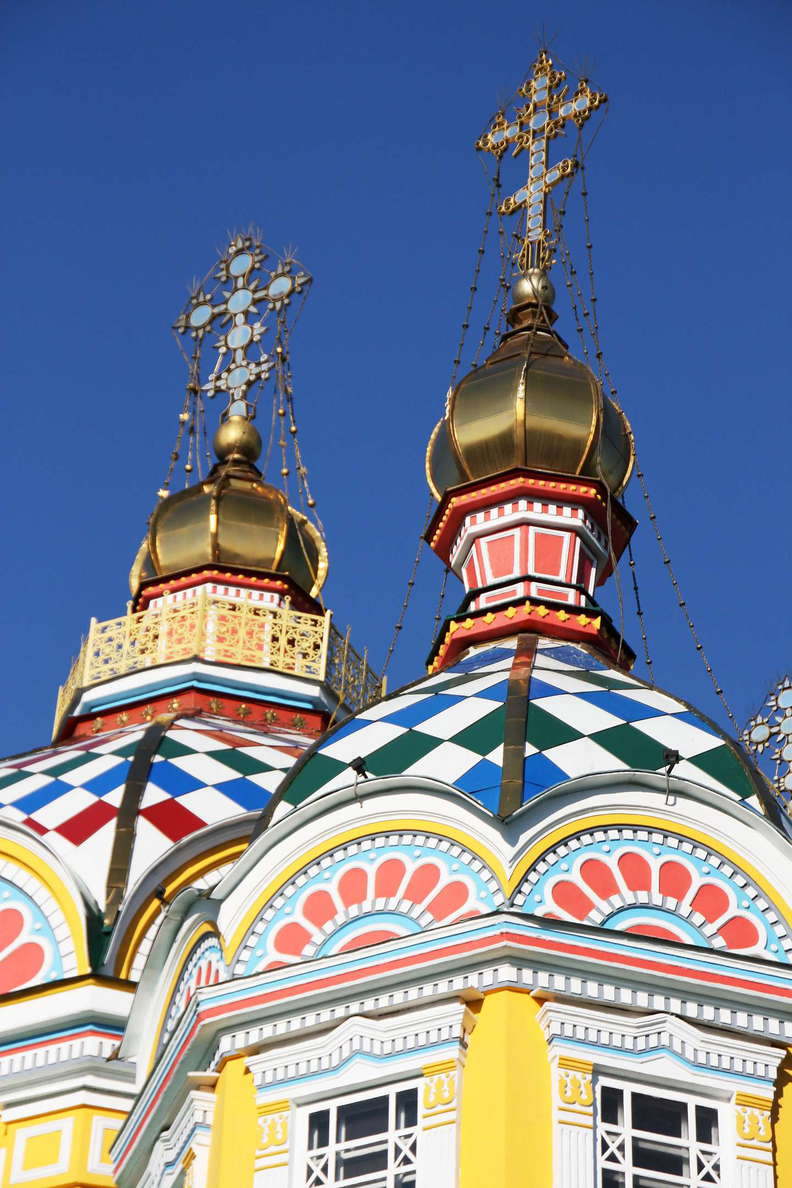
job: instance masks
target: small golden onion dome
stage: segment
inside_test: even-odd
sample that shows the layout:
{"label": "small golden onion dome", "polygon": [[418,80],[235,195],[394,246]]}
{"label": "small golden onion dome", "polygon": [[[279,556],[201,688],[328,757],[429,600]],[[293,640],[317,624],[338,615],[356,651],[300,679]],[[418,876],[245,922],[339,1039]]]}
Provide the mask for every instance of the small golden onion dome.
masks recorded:
{"label": "small golden onion dome", "polygon": [[555,315],[549,307],[554,292],[543,272],[535,276],[520,277],[512,291],[516,303],[508,315],[512,328],[484,364],[472,371],[449,393],[445,415],[431,435],[426,456],[426,479],[436,499],[448,488],[476,479],[488,478],[517,467],[603,479],[614,495],[621,493],[629,478],[634,460],[630,428],[625,416],[604,394],[591,370],[570,355],[564,342],[550,327]]}
{"label": "small golden onion dome", "polygon": [[231,416],[220,425],[213,443],[219,460],[204,480],[161,500],[151,517],[148,533],[131,568],[130,587],[134,596],[145,581],[221,565],[264,574],[274,574],[291,578],[298,587],[313,597],[318,594],[327,576],[328,560],[324,539],[314,525],[301,513],[290,506],[284,494],[266,482],[254,464],[261,451],[261,439],[254,425],[243,416]]}

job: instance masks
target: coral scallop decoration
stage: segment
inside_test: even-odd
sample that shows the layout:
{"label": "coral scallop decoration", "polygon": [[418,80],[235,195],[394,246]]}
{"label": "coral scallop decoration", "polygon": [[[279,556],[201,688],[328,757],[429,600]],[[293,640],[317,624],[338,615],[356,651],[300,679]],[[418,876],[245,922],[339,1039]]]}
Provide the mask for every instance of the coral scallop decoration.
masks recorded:
{"label": "coral scallop decoration", "polygon": [[237,974],[275,968],[304,959],[342,953],[438,927],[494,910],[503,899],[496,879],[481,861],[451,842],[414,844],[397,841],[375,847],[371,838],[361,846],[345,846],[320,862],[282,889],[257,922],[241,952],[235,970]]}
{"label": "coral scallop decoration", "polygon": [[31,934],[31,922],[23,908],[17,905],[0,909],[0,994],[8,993],[39,981],[47,962],[47,950],[42,942]]}
{"label": "coral scallop decoration", "polygon": [[[0,994],[7,994],[33,985],[47,983],[78,972],[73,947],[62,913],[44,884],[36,882],[27,874],[4,862],[4,869],[10,877],[0,879]],[[27,879],[29,895],[11,879]]]}
{"label": "coral scallop decoration", "polygon": [[515,905],[544,918],[604,927],[627,933],[788,961],[792,942],[785,924],[752,881],[715,852],[673,835],[611,830],[606,835],[584,835],[545,854],[527,875]]}

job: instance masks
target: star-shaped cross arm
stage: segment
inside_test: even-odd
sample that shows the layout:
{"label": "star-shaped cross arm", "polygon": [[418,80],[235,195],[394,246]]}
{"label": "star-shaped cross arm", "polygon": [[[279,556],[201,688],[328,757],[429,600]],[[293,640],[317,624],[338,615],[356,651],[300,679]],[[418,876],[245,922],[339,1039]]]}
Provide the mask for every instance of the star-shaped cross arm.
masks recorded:
{"label": "star-shaped cross arm", "polygon": [[749,722],[742,735],[742,742],[758,763],[761,760],[772,769],[774,785],[781,799],[787,807],[792,803],[792,677],[785,675],[770,693],[761,709]]}
{"label": "star-shaped cross arm", "polygon": [[581,79],[573,93],[566,83],[566,73],[555,69],[546,51],[541,50],[519,95],[528,101],[508,115],[501,110],[475,146],[478,150],[492,153],[499,161],[510,147],[514,157],[526,151],[528,159],[528,177],[524,184],[500,204],[499,213],[506,215],[525,210],[525,222],[518,262],[523,271],[529,268],[549,269],[554,244],[547,223],[547,199],[552,188],[578,168],[578,162],[573,155],[550,165],[548,159],[549,142],[564,133],[570,122],[581,128],[597,108],[607,101],[607,95],[592,90],[586,79]]}
{"label": "star-shaped cross arm", "polygon": [[286,254],[271,272],[264,267],[269,255],[261,242],[248,235],[236,235],[231,241],[212,275],[214,286],[208,294],[204,284],[196,288],[174,327],[180,335],[189,334],[195,341],[199,352],[206,335],[213,331],[217,336],[213,345],[218,355],[205,383],[200,382],[200,363],[196,364],[196,384],[211,397],[220,392],[228,393],[229,403],[224,415],[239,414],[252,418],[254,407],[248,393],[254,385],[264,382],[275,363],[260,345],[268,326],[268,315],[280,317],[292,298],[310,285],[312,277],[301,269],[291,254]]}

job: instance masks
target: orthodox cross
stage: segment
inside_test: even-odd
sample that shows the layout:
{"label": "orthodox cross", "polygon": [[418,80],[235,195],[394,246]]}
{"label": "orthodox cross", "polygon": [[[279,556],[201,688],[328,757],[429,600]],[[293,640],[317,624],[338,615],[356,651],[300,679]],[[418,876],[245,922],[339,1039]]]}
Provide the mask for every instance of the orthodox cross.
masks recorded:
{"label": "orthodox cross", "polygon": [[208,295],[202,285],[195,289],[186,308],[174,325],[179,334],[190,334],[199,350],[204,337],[210,332],[218,334],[216,341],[217,359],[207,381],[201,385],[197,376],[194,382],[211,397],[219,391],[227,392],[229,403],[224,415],[237,414],[252,417],[255,408],[247,396],[252,385],[266,379],[275,362],[258,346],[267,328],[267,316],[272,310],[277,315],[289,304],[293,296],[311,284],[312,277],[302,270],[290,254],[285,255],[270,273],[262,268],[269,255],[262,243],[250,235],[236,235],[220,258],[213,278],[217,283]]}
{"label": "orthodox cross", "polygon": [[525,184],[501,203],[499,213],[509,215],[519,210],[525,210],[525,230],[518,262],[523,271],[532,268],[549,269],[553,244],[547,221],[547,198],[550,191],[561,179],[574,173],[579,164],[575,157],[567,157],[548,168],[548,142],[565,133],[567,123],[572,120],[580,130],[596,108],[608,100],[604,93],[592,91],[586,79],[581,78],[573,94],[566,82],[566,72],[556,70],[545,50],[541,50],[529,76],[518,92],[528,102],[515,110],[510,119],[503,110],[498,113],[489,129],[477,142],[476,149],[491,152],[499,161],[511,145],[513,157],[525,150],[528,154],[528,178]]}

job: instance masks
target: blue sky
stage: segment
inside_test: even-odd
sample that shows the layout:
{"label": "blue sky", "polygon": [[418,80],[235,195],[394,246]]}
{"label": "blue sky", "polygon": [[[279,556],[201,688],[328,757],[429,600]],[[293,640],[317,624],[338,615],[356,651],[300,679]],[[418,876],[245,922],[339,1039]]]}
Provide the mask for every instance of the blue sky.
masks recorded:
{"label": "blue sky", "polygon": [[[0,640],[6,677],[0,753],[16,752],[48,741],[55,694],[89,620],[124,613],[127,573],[165,469],[186,377],[170,331],[192,277],[207,271],[228,230],[256,223],[274,247],[292,243],[316,280],[293,344],[302,440],[332,557],[327,601],[376,661],[384,657],[427,506],[422,464],[426,439],[443,406],[486,201],[483,173],[471,146],[489,115],[527,71],[543,27],[555,58],[586,73],[612,97],[588,169],[604,350],[632,424],[669,548],[702,639],[738,716],[744,720],[789,663],[789,406],[788,51],[792,17],[784,0],[534,4],[506,2],[288,3],[137,0],[134,5],[11,0],[3,6],[2,141],[7,174],[2,221],[5,474]],[[658,683],[721,717],[663,571],[636,487],[626,497],[639,521],[636,553]],[[427,553],[390,677],[391,688],[419,675],[431,636],[442,566]],[[561,300],[559,330],[576,347],[573,321]],[[627,592],[627,635],[640,647]]]}

